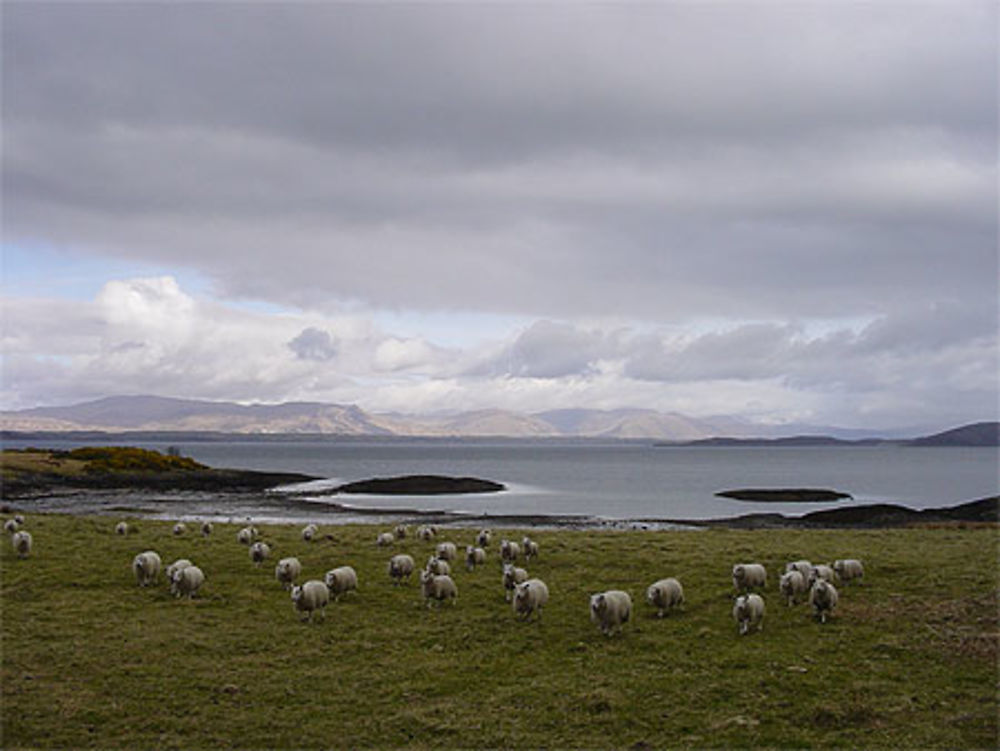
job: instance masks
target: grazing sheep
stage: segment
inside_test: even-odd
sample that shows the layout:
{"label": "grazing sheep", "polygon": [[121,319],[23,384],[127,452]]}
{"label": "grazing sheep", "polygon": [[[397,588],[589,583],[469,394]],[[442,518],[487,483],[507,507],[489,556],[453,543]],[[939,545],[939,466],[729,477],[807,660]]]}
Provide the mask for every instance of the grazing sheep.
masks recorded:
{"label": "grazing sheep", "polygon": [[477,535],[476,542],[477,546],[485,548],[488,547],[492,536],[490,530],[486,529],[481,529]]}
{"label": "grazing sheep", "polygon": [[248,526],[239,530],[237,534],[237,541],[242,544],[250,546],[256,535],[256,528]]}
{"label": "grazing sheep", "polygon": [[451,571],[451,567],[448,562],[435,556],[431,556],[428,560],[425,570],[429,571],[434,574],[441,575],[450,575]]}
{"label": "grazing sheep", "polygon": [[457,596],[457,587],[451,577],[447,575],[435,575],[425,571],[421,575],[421,588],[422,594],[429,608],[434,600],[439,603],[450,599],[453,604]]}
{"label": "grazing sheep", "polygon": [[294,609],[298,612],[304,613],[302,620],[312,620],[313,615],[318,609],[325,621],[325,608],[329,602],[330,593],[325,583],[317,580],[309,580],[301,586],[297,585],[292,588],[291,593]]}
{"label": "grazing sheep", "polygon": [[325,574],[324,581],[329,591],[336,601],[340,595],[350,591],[357,591],[357,575],[355,570],[350,566],[342,566],[331,570]]}
{"label": "grazing sheep", "polygon": [[144,587],[148,585],[154,583],[159,574],[162,565],[160,556],[153,550],[148,550],[139,554],[134,558],[132,566],[138,585]]}
{"label": "grazing sheep", "polygon": [[205,577],[202,571],[199,567],[190,564],[189,566],[176,570],[171,577],[171,590],[176,597],[186,596],[192,599],[200,587],[204,583]]}
{"label": "grazing sheep", "polygon": [[839,597],[836,588],[830,583],[823,579],[817,579],[812,585],[809,596],[809,601],[814,610],[814,615],[820,619],[821,623],[825,623],[827,616],[836,607]]}
{"label": "grazing sheep", "polygon": [[115,533],[119,535],[127,535],[129,531],[129,526],[125,521],[121,521],[116,524],[115,529]]}
{"label": "grazing sheep", "polygon": [[302,539],[306,542],[311,542],[318,531],[318,527],[314,524],[309,524],[301,530],[301,535]]}
{"label": "grazing sheep", "polygon": [[815,582],[819,580],[825,581],[831,584],[835,583],[835,574],[833,568],[827,565],[820,564],[815,566],[814,566],[808,581],[809,587],[812,587]]}
{"label": "grazing sheep", "polygon": [[517,585],[527,580],[528,576],[527,571],[522,568],[516,567],[508,563],[503,565],[502,576],[502,581],[505,592],[505,600],[510,601],[513,591]]}
{"label": "grazing sheep", "polygon": [[211,535],[213,531],[213,526],[212,522],[208,521],[204,521],[201,525],[201,531],[202,535],[206,537]]}
{"label": "grazing sheep", "polygon": [[20,526],[23,526],[25,523],[25,517],[20,514],[16,514],[13,518],[16,523]]}
{"label": "grazing sheep", "polygon": [[384,547],[391,546],[394,542],[395,538],[391,532],[384,532],[378,534],[376,540],[376,546],[380,547]]}
{"label": "grazing sheep", "polygon": [[457,557],[457,548],[455,544],[451,542],[442,542],[437,545],[436,550],[436,556],[439,558],[449,562],[455,560]]}
{"label": "grazing sheep", "polygon": [[762,630],[765,607],[763,598],[756,594],[750,594],[737,597],[733,609],[733,618],[737,622],[739,635],[747,635],[751,629]]}
{"label": "grazing sheep", "polygon": [[812,573],[813,566],[809,560],[798,560],[786,564],[785,571],[786,573],[790,571],[798,571],[802,576],[807,584]]}
{"label": "grazing sheep", "polygon": [[264,561],[270,556],[270,547],[267,543],[260,541],[254,543],[250,546],[249,553],[250,558],[254,565],[259,568]]}
{"label": "grazing sheep", "polygon": [[766,570],[762,564],[750,563],[748,564],[738,564],[733,566],[732,573],[732,578],[734,586],[737,592],[746,591],[755,588],[760,588],[762,589],[766,587]]}
{"label": "grazing sheep", "polygon": [[466,567],[468,571],[473,571],[477,565],[483,565],[486,560],[486,556],[485,552],[482,548],[469,545],[466,549]]}
{"label": "grazing sheep", "polygon": [[503,539],[500,547],[501,561],[513,563],[516,562],[520,554],[520,546],[515,542]]}
{"label": "grazing sheep", "polygon": [[174,592],[173,584],[174,574],[182,569],[193,565],[193,563],[188,559],[178,559],[168,566],[165,573],[167,581],[171,583],[171,592]]}
{"label": "grazing sheep", "polygon": [[862,562],[856,559],[844,559],[842,560],[836,560],[833,565],[833,570],[841,582],[845,584],[856,579],[860,582],[864,575],[864,570]]}
{"label": "grazing sheep", "polygon": [[799,570],[794,569],[787,571],[782,575],[779,581],[779,588],[781,593],[787,600],[788,607],[798,603],[800,599],[807,593],[808,589],[807,580]]}
{"label": "grazing sheep", "polygon": [[417,536],[419,540],[426,542],[432,541],[436,533],[435,528],[426,525],[418,528],[417,532]]}
{"label": "grazing sheep", "polygon": [[275,570],[275,577],[278,582],[282,584],[283,588],[288,589],[293,585],[295,581],[301,574],[301,563],[296,557],[288,557],[279,560]]}
{"label": "grazing sheep", "polygon": [[186,534],[186,525],[182,522],[177,522],[173,527],[173,534],[176,536],[180,536]]}
{"label": "grazing sheep", "polygon": [[407,554],[397,554],[390,559],[388,565],[388,573],[394,585],[398,586],[404,578],[408,580],[415,568],[415,564],[413,558]]}
{"label": "grazing sheep", "polygon": [[31,534],[25,530],[15,531],[11,538],[12,545],[19,558],[26,558],[31,552],[33,540]]}
{"label": "grazing sheep", "polygon": [[661,618],[670,610],[682,606],[684,601],[684,597],[682,585],[676,578],[668,577],[655,582],[648,587],[646,593],[647,602],[658,609],[657,616]]}
{"label": "grazing sheep", "polygon": [[603,634],[609,635],[615,630],[621,632],[623,624],[631,619],[632,601],[628,593],[618,590],[610,590],[605,592],[592,595],[590,599],[590,616],[592,621],[597,624]]}
{"label": "grazing sheep", "polygon": [[523,550],[526,561],[530,561],[531,557],[538,557],[539,551],[538,543],[525,536],[522,541]]}
{"label": "grazing sheep", "polygon": [[513,611],[522,620],[529,620],[532,613],[536,613],[540,621],[542,608],[547,604],[549,594],[547,586],[542,580],[534,578],[516,585],[513,595]]}
{"label": "grazing sheep", "polygon": [[408,529],[406,525],[400,524],[395,527],[394,531],[394,535],[397,540],[402,540],[406,538],[408,533]]}
{"label": "grazing sheep", "polygon": [[6,533],[12,534],[18,531],[20,524],[13,518],[7,520],[4,524],[3,528]]}

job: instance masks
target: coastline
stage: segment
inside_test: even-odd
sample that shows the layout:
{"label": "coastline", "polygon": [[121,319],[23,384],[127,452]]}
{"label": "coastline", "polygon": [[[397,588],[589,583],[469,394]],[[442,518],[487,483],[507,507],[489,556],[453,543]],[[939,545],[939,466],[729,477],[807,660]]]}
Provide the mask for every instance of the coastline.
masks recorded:
{"label": "coastline", "polygon": [[[189,492],[147,492],[119,488],[102,490],[76,490],[4,499],[0,512],[49,513],[132,516],[142,518],[191,520],[202,519],[235,523],[251,517],[275,523],[296,524],[310,521],[325,525],[418,523],[460,528],[478,526],[591,530],[633,530],[637,531],[726,529],[749,530],[776,529],[880,529],[932,524],[997,524],[1000,520],[1000,496],[992,496],[951,505],[919,510],[896,504],[881,503],[828,509],[791,517],[780,513],[755,513],[712,519],[658,517],[620,518],[567,514],[469,513],[411,507],[377,508],[353,503],[309,500],[298,494],[276,491],[233,491],[208,495]],[[258,513],[246,514],[244,504],[258,509]]]}

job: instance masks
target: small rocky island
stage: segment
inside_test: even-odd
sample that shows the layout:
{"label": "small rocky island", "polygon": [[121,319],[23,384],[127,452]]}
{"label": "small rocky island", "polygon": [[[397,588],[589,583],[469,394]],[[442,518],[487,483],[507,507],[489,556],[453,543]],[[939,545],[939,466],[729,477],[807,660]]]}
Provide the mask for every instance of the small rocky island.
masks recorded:
{"label": "small rocky island", "polygon": [[812,503],[831,502],[854,498],[850,494],[828,489],[797,488],[789,489],[738,489],[722,491],[715,493],[716,496],[735,500],[770,503]]}
{"label": "small rocky island", "polygon": [[407,495],[432,495],[478,493],[491,493],[505,490],[506,486],[500,483],[471,477],[454,477],[435,475],[408,475],[394,477],[369,479],[345,484],[335,488],[330,492],[338,494]]}

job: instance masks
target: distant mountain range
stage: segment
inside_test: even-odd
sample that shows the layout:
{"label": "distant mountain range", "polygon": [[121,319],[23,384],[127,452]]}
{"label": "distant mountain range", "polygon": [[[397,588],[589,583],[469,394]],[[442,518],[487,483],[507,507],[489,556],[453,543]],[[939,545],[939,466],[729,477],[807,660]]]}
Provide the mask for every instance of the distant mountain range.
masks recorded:
{"label": "distant mountain range", "polygon": [[[369,413],[356,406],[311,402],[294,402],[270,405],[244,405],[235,403],[146,396],[116,396],[65,407],[47,407],[0,412],[0,430],[8,432],[201,432],[251,434],[305,434],[394,436],[513,437],[564,437],[654,440],[668,442],[707,441],[714,444],[775,439],[787,442],[869,441],[885,437],[872,432],[802,425],[766,426],[726,417],[706,419],[642,409],[597,410],[593,409],[561,409],[528,414],[501,410],[485,410],[427,416],[392,413]],[[997,445],[997,423],[982,423],[919,439],[919,445]]]}

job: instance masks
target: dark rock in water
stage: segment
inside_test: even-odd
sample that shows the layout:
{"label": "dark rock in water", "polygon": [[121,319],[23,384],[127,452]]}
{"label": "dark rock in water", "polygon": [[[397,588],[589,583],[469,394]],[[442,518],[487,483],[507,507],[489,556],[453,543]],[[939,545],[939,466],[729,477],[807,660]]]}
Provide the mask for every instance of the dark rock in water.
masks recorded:
{"label": "dark rock in water", "polygon": [[346,484],[334,489],[335,493],[393,495],[429,495],[497,492],[507,489],[503,484],[471,477],[453,477],[433,475],[410,475],[385,478],[375,478]]}
{"label": "dark rock in water", "polygon": [[822,489],[798,488],[794,489],[739,489],[716,492],[715,496],[739,500],[757,502],[795,503],[829,502],[853,498],[850,494],[832,490]]}
{"label": "dark rock in water", "polygon": [[800,519],[810,526],[888,527],[916,523],[961,522],[1000,522],[1000,498],[994,496],[949,507],[916,510],[893,504],[877,504],[811,512]]}

